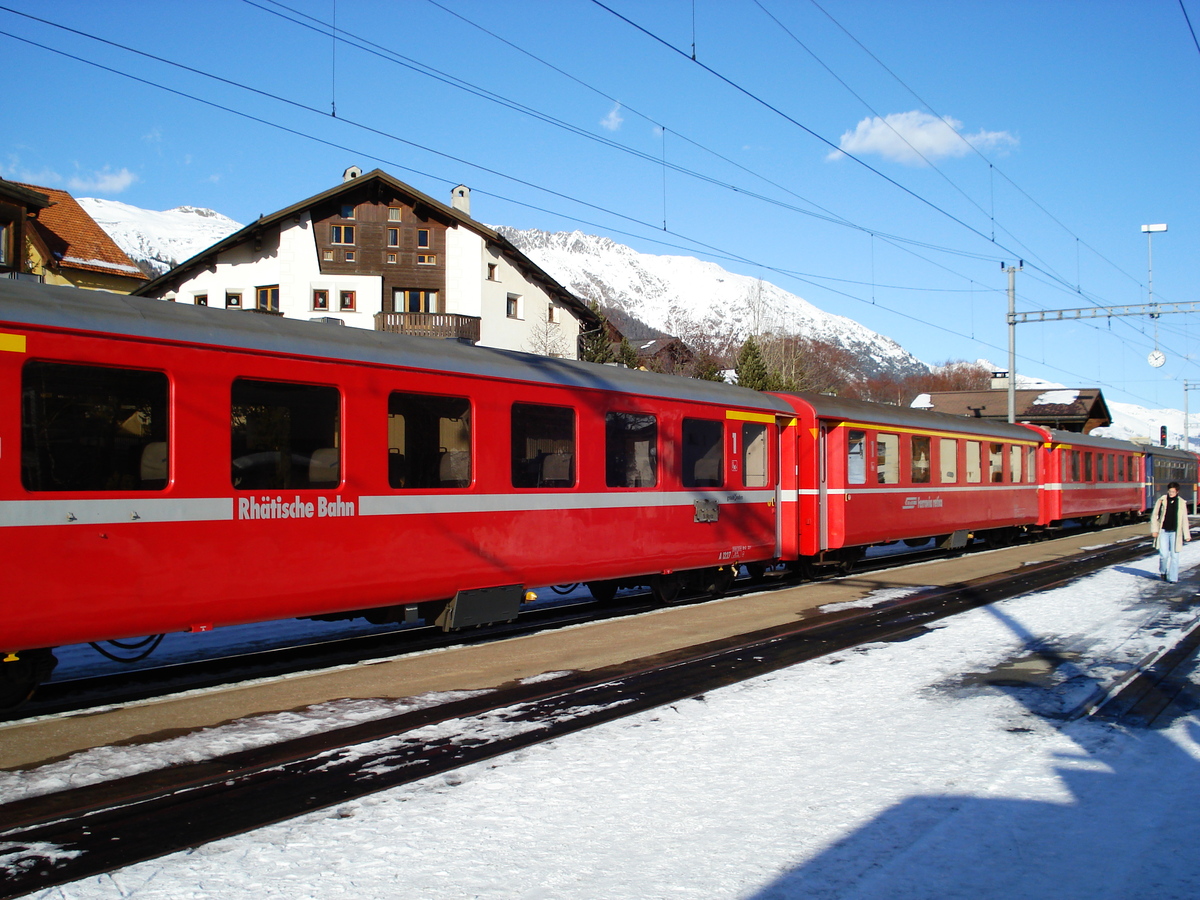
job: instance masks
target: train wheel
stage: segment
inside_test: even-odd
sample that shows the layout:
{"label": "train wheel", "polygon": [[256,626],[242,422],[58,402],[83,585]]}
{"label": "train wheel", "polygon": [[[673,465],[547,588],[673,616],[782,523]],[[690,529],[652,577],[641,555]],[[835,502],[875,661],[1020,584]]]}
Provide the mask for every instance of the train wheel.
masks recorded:
{"label": "train wheel", "polygon": [[731,566],[724,566],[706,571],[704,581],[704,592],[715,598],[721,598],[727,593],[734,583],[736,576],[736,568]]}
{"label": "train wheel", "polygon": [[588,582],[586,585],[593,598],[600,603],[605,604],[612,602],[615,597],[617,589],[617,583],[614,581],[596,581],[594,582]]}
{"label": "train wheel", "polygon": [[680,601],[683,590],[683,580],[677,573],[655,574],[651,580],[651,588],[653,596],[658,603],[665,605],[671,605]]}
{"label": "train wheel", "polygon": [[9,709],[17,707],[32,697],[38,686],[49,678],[57,662],[51,650],[47,649],[40,649],[11,654],[15,658],[0,661],[0,709]]}

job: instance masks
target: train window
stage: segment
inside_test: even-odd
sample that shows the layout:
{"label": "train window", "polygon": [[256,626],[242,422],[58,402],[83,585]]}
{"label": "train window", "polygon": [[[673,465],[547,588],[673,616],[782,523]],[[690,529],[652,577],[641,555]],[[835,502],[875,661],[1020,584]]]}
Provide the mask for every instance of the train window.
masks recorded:
{"label": "train window", "polygon": [[657,419],[654,415],[626,412],[608,412],[606,416],[606,483],[608,487],[654,487],[657,483]]}
{"label": "train window", "polygon": [[1004,445],[1000,443],[990,443],[989,448],[989,481],[992,483],[999,483],[1003,481],[1003,449]]}
{"label": "train window", "polygon": [[877,436],[876,455],[876,471],[878,484],[894,484],[899,482],[899,435],[885,434],[881,433]]}
{"label": "train window", "polygon": [[1028,447],[1026,451],[1025,482],[1032,483],[1036,481],[1037,473],[1036,447]]}
{"label": "train window", "polygon": [[981,460],[980,458],[981,446],[980,442],[972,441],[965,442],[966,456],[966,481],[969,483],[980,483],[982,478]]}
{"label": "train window", "polygon": [[1075,482],[1080,482],[1080,452],[1076,450],[1069,451],[1070,461],[1070,481]]}
{"label": "train window", "polygon": [[388,482],[393,489],[467,488],[472,478],[471,455],[471,405],[467,398],[394,392],[388,399]]}
{"label": "train window", "polygon": [[865,432],[851,429],[848,433],[847,454],[847,483],[852,484],[864,484],[866,480],[866,465]]}
{"label": "train window", "polygon": [[956,483],[958,479],[958,444],[957,440],[941,438],[939,442],[939,458],[942,483]]}
{"label": "train window", "polygon": [[1093,454],[1090,452],[1082,452],[1084,482],[1089,482],[1093,481]]}
{"label": "train window", "polygon": [[232,485],[239,490],[317,488],[335,486],[341,482],[339,435],[340,394],[336,387],[236,379],[231,393]]}
{"label": "train window", "polygon": [[770,485],[769,466],[768,426],[761,423],[745,423],[743,427],[743,486],[748,487],[766,487]]}
{"label": "train window", "polygon": [[513,486],[519,488],[553,488],[572,487],[575,483],[575,411],[569,408],[516,403],[511,408],[511,466]]}
{"label": "train window", "polygon": [[33,361],[25,365],[22,375],[22,426],[21,469],[23,486],[30,491],[143,491],[164,489],[168,480],[168,380],[164,373]]}
{"label": "train window", "polygon": [[1019,483],[1022,479],[1022,460],[1023,448],[1018,445],[1010,445],[1010,478],[1013,483]]}
{"label": "train window", "polygon": [[930,455],[931,439],[927,436],[914,435],[911,439],[911,453],[912,457],[911,468],[911,479],[913,483],[930,483]]}
{"label": "train window", "polygon": [[682,425],[682,483],[684,487],[721,487],[723,483],[723,423],[718,421],[691,419],[684,418]]}
{"label": "train window", "polygon": [[1115,480],[1115,459],[1114,454],[1108,454],[1107,479],[1110,483]]}

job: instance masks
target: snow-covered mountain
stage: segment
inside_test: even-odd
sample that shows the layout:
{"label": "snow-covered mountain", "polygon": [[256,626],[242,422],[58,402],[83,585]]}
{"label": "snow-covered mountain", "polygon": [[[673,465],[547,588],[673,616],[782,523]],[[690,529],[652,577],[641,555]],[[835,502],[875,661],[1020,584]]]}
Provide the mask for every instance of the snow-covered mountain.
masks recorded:
{"label": "snow-covered mountain", "polygon": [[186,206],[164,211],[146,210],[116,201],[93,198],[79,198],[78,203],[124,251],[152,277],[156,277],[243,227],[233,220],[210,209]]}
{"label": "snow-covered mountain", "polygon": [[696,335],[721,335],[740,340],[750,335],[774,332],[803,335],[843,346],[854,354],[868,375],[887,374],[901,376],[929,369],[894,341],[850,319],[825,312],[770,282],[728,272],[716,264],[691,257],[645,254],[606,238],[575,232],[552,233],[536,230],[519,230],[501,226],[496,229],[559,282],[586,300],[596,300],[609,309],[615,308],[658,331],[687,339]]}

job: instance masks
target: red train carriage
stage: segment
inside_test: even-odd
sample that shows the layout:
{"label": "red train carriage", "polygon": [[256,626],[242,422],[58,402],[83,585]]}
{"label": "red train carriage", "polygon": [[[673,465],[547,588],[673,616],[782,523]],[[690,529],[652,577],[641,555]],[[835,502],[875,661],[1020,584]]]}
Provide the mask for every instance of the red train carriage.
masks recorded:
{"label": "red train carriage", "polygon": [[1046,527],[1056,527],[1066,520],[1075,520],[1090,524],[1106,524],[1131,520],[1143,511],[1144,455],[1142,448],[1134,443],[1070,432],[1027,426],[1042,436],[1040,455],[1042,471],[1042,494],[1039,524]]}
{"label": "red train carriage", "polygon": [[781,395],[796,413],[795,424],[785,432],[783,497],[785,557],[816,564],[831,563],[850,564],[869,545],[905,540],[914,543],[935,537],[956,548],[965,544],[969,533],[984,534],[1003,543],[1038,520],[1038,490],[1035,451],[1038,439],[1025,427],[816,395]]}
{"label": "red train carriage", "polygon": [[45,675],[54,645],[291,617],[338,616],[368,609],[375,620],[435,620],[447,628],[513,618],[527,585],[589,580],[601,594],[626,578],[653,579],[665,600],[688,572],[720,585],[735,564],[776,558],[777,416],[789,408],[777,398],[726,385],[251,314],[8,281],[0,283],[0,529],[8,562],[0,636],[0,680],[21,685]]}

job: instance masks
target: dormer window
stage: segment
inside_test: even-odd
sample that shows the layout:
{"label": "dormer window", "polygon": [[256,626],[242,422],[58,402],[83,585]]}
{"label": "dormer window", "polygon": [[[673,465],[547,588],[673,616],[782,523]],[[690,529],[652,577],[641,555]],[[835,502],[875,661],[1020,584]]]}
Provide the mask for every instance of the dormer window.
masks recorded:
{"label": "dormer window", "polygon": [[341,218],[346,219],[355,219],[355,206],[351,204],[343,204],[341,207]]}

